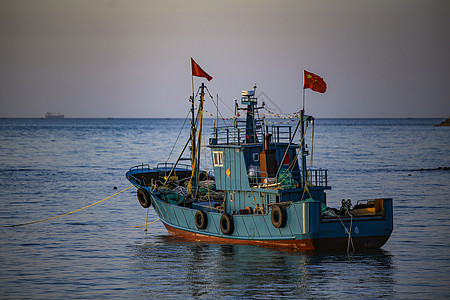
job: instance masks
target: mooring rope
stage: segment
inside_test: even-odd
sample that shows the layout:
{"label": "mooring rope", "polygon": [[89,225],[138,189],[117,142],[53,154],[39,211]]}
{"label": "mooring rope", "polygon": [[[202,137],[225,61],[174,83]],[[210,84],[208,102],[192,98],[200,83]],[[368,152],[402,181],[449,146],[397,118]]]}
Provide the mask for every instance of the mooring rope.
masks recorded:
{"label": "mooring rope", "polygon": [[131,226],[134,228],[138,228],[153,224],[159,221],[160,221],[159,217],[158,219],[149,223],[148,223],[141,225],[135,226]]}
{"label": "mooring rope", "polygon": [[133,187],[133,185],[120,191],[106,198],[89,205],[79,209],[60,215],[53,217],[41,220],[30,222],[20,224],[12,225],[4,225],[1,227],[16,227],[34,224],[42,222],[51,220],[65,216],[85,209],[100,203],[113,197]]}
{"label": "mooring rope", "polygon": [[351,235],[352,227],[353,215],[350,214],[348,209],[347,208],[347,213],[349,214],[351,219],[350,224],[350,230],[347,229],[347,228],[341,219],[338,215],[336,215],[339,220],[344,228],[348,235],[347,248],[347,252],[349,255],[350,251],[350,243],[351,243],[353,250],[352,254],[353,253],[355,252],[355,248],[353,242],[352,236]]}

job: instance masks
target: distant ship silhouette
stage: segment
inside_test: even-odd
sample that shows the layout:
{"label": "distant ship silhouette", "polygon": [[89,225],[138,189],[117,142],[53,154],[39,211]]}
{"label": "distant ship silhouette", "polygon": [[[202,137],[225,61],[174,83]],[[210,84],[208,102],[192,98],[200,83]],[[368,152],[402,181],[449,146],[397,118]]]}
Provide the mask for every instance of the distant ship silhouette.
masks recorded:
{"label": "distant ship silhouette", "polygon": [[59,119],[64,118],[64,114],[58,113],[60,112],[56,113],[48,112],[45,114],[45,118],[48,119]]}

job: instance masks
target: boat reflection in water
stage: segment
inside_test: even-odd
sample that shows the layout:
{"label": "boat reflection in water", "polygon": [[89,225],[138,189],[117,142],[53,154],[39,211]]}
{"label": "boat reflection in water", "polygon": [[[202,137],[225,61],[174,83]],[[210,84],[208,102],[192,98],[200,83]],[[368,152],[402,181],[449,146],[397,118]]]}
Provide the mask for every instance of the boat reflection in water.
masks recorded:
{"label": "boat reflection in water", "polygon": [[335,298],[352,297],[357,298],[380,297],[394,297],[393,259],[389,252],[381,250],[362,251],[350,256],[342,253],[302,252],[273,250],[268,248],[248,245],[216,244],[189,241],[175,236],[158,236],[134,247],[134,258],[137,265],[132,268],[139,271],[138,275],[141,297],[164,298],[178,297],[183,294],[188,297],[215,298],[233,297],[246,298],[271,298],[280,296],[302,298]]}

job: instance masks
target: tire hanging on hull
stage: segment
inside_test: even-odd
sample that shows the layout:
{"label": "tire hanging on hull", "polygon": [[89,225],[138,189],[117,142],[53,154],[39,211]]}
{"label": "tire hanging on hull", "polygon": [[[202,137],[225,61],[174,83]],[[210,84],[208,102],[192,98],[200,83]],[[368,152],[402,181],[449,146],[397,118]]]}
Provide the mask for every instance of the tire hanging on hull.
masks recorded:
{"label": "tire hanging on hull", "polygon": [[151,206],[151,197],[148,191],[144,188],[139,188],[137,191],[137,197],[139,201],[139,202],[143,208],[147,208]]}
{"label": "tire hanging on hull", "polygon": [[194,217],[196,226],[199,229],[205,229],[207,225],[207,215],[204,211],[198,210],[195,215]]}
{"label": "tire hanging on hull", "polygon": [[285,226],[286,224],[286,213],[284,207],[279,205],[274,205],[272,208],[271,215],[271,219],[272,223],[275,228],[281,228]]}
{"label": "tire hanging on hull", "polygon": [[234,225],[230,215],[226,213],[223,213],[220,219],[220,227],[222,232],[226,235],[230,235],[232,234],[234,229]]}

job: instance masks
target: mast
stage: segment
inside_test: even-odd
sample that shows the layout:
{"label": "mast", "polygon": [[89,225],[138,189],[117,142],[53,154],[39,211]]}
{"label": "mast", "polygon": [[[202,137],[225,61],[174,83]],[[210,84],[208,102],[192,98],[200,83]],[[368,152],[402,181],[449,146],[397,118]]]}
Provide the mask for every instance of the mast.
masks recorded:
{"label": "mast", "polygon": [[306,79],[305,73],[305,69],[304,72],[303,79],[302,98],[301,121],[301,147],[300,152],[301,150],[301,173],[302,185],[305,190],[306,180],[306,166],[305,145],[305,126],[304,122],[305,104],[305,77]]}
{"label": "mast", "polygon": [[305,123],[304,116],[304,109],[302,109],[301,112],[301,150],[300,148],[301,154],[301,168],[302,184],[304,189],[306,182],[306,169],[307,171],[306,162],[305,143],[305,137],[304,139],[305,133],[305,126],[304,121]]}
{"label": "mast", "polygon": [[[201,138],[203,123],[203,114],[204,92],[205,86],[202,82],[200,89],[200,103],[197,118],[198,119],[194,120],[194,101],[192,101],[192,127],[191,131],[192,137],[192,142],[191,161],[192,171],[191,178],[188,185],[188,193],[192,195],[195,198],[197,195],[198,186],[200,170]],[[196,136],[198,130],[197,139]]]}
{"label": "mast", "polygon": [[242,95],[241,102],[242,104],[247,105],[246,114],[246,143],[253,143],[258,142],[257,139],[255,121],[255,113],[257,102],[257,98],[255,97],[256,89],[256,84],[253,91],[242,91]]}
{"label": "mast", "polygon": [[191,167],[193,167],[194,158],[195,148],[196,139],[195,136],[196,132],[195,123],[195,117],[194,112],[195,108],[194,103],[194,92],[193,94],[190,100],[191,100],[191,142]]}

